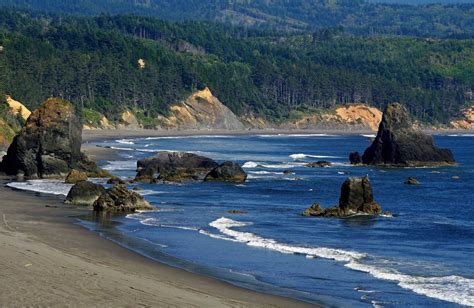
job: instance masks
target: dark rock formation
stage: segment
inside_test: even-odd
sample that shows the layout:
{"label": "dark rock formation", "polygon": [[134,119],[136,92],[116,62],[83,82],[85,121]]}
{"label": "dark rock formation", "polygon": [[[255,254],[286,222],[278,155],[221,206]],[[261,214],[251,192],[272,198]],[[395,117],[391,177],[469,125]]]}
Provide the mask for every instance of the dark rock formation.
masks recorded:
{"label": "dark rock formation", "polygon": [[159,181],[180,182],[188,180],[203,180],[210,171],[219,165],[212,159],[190,153],[174,152],[165,152],[154,156],[137,161],[137,170],[136,181],[152,182]]}
{"label": "dark rock formation", "polygon": [[74,185],[69,192],[64,203],[68,204],[92,206],[97,199],[105,192],[105,188],[101,185],[92,183],[87,181],[81,181]]}
{"label": "dark rock formation", "polygon": [[291,175],[296,174],[291,170],[284,170],[283,173],[285,175]]}
{"label": "dark rock formation", "polygon": [[123,185],[127,183],[126,182],[120,178],[115,176],[112,177],[105,183],[114,185],[119,184]]}
{"label": "dark rock formation", "polygon": [[343,184],[341,188],[341,193],[339,201],[339,206],[337,207],[325,209],[321,208],[319,204],[314,204],[309,208],[303,212],[304,216],[335,217],[345,217],[358,214],[362,214],[377,215],[381,213],[381,208],[379,204],[374,201],[372,189],[368,176],[362,178],[348,178]]}
{"label": "dark rock formation", "polygon": [[214,181],[231,182],[242,183],[246,181],[247,175],[240,165],[234,162],[228,161],[213,169],[205,176],[205,181]]}
{"label": "dark rock formation", "polygon": [[349,156],[349,160],[352,165],[355,165],[362,164],[362,158],[359,153],[360,152],[351,152]]}
{"label": "dark rock formation", "polygon": [[382,120],[380,124],[377,136],[372,144],[364,153],[362,159],[364,164],[398,166],[413,166],[436,165],[450,165],[455,163],[452,152],[448,149],[442,149],[438,148],[434,145],[432,137],[418,130],[413,129],[411,120],[407,111],[401,104],[395,103],[387,106],[384,112]]}
{"label": "dark rock formation", "polygon": [[87,173],[79,171],[75,169],[74,169],[69,172],[70,173],[66,176],[65,183],[71,184],[75,184],[78,183],[82,181],[87,181],[88,178]]}
{"label": "dark rock formation", "polygon": [[69,103],[63,100],[50,98],[38,109],[31,114],[22,130],[16,135],[8,150],[7,154],[3,159],[1,167],[6,174],[15,175],[19,173],[24,173],[25,177],[30,178],[62,177],[67,175],[71,169],[76,169],[91,174],[97,175],[103,172],[80,151],[82,138],[82,126],[75,114],[74,107]]}
{"label": "dark rock formation", "polygon": [[108,189],[94,202],[93,206],[95,211],[104,211],[118,213],[123,213],[134,212],[137,210],[152,210],[153,208],[142,196],[137,193],[133,191],[128,189],[125,185],[116,185]]}
{"label": "dark rock formation", "polygon": [[409,177],[404,183],[408,185],[419,185],[419,183],[417,179],[413,177]]}
{"label": "dark rock formation", "polygon": [[313,162],[306,164],[306,167],[317,168],[325,167],[329,167],[333,164],[331,162],[327,161],[316,161],[318,162]]}

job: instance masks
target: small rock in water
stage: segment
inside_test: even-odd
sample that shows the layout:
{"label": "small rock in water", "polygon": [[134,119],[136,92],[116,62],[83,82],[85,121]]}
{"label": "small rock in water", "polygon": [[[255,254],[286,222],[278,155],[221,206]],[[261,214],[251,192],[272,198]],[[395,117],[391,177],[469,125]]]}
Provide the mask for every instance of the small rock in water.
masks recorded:
{"label": "small rock in water", "polygon": [[134,212],[138,210],[150,210],[154,209],[142,196],[135,192],[127,189],[126,185],[114,185],[113,187],[106,190],[93,204],[94,210],[99,212],[104,211],[118,213],[125,213]]}
{"label": "small rock in water", "polygon": [[292,171],[290,170],[285,170],[284,169],[283,174],[287,175],[291,175],[296,174]]}
{"label": "small rock in water", "polygon": [[420,184],[417,179],[413,177],[409,177],[404,183],[408,185],[418,185]]}
{"label": "small rock in water", "polygon": [[110,178],[107,182],[107,184],[114,184],[112,185],[119,184],[126,184],[125,181],[118,177],[114,176]]}
{"label": "small rock in water", "polygon": [[357,165],[362,164],[362,158],[359,152],[351,152],[349,156],[350,163],[353,165]]}
{"label": "small rock in water", "polygon": [[227,213],[234,214],[248,214],[248,212],[240,210],[230,210],[226,212],[229,212]]}
{"label": "small rock in water", "polygon": [[318,162],[313,162],[306,164],[306,167],[316,168],[329,167],[333,164],[332,163],[327,161],[316,161]]}

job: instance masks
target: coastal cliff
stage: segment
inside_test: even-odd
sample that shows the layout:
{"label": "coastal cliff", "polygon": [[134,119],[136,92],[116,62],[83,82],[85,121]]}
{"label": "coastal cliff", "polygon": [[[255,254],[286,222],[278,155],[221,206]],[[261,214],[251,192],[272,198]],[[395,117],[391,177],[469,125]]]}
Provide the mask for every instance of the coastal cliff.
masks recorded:
{"label": "coastal cliff", "polygon": [[474,130],[474,105],[472,105],[462,111],[461,117],[450,122],[451,126],[457,129]]}
{"label": "coastal cliff", "polygon": [[2,102],[0,102],[0,151],[6,150],[12,141],[15,135],[21,128],[24,121],[28,118],[31,113],[23,104],[15,100],[8,95],[4,97]]}

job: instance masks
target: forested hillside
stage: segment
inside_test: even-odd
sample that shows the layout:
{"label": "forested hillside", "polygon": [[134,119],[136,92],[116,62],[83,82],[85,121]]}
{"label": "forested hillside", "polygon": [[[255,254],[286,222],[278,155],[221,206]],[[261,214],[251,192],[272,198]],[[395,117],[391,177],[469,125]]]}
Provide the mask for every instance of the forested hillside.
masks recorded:
{"label": "forested hillside", "polygon": [[[347,33],[359,35],[378,35],[383,34],[440,37],[474,37],[474,4],[449,4],[432,4],[421,6],[413,6],[390,3],[376,3],[365,0],[252,0],[241,1],[225,0],[0,0],[0,5],[12,6],[48,12],[87,15],[98,15],[102,13],[115,14],[132,14],[157,17],[170,20],[205,20],[227,22],[235,25],[275,29],[285,29],[312,30],[329,27],[343,27]],[[411,0],[404,3],[415,3]]]}
{"label": "forested hillside", "polygon": [[58,17],[3,10],[0,17],[0,92],[9,93],[32,109],[49,96],[61,97],[72,101],[80,109],[85,106],[111,116],[127,108],[142,111],[144,117],[152,117],[168,112],[168,106],[180,100],[193,91],[208,86],[218,98],[238,115],[255,115],[278,121],[291,117],[297,111],[314,111],[320,108],[329,108],[341,104],[363,102],[382,108],[387,103],[398,101],[406,105],[415,116],[424,121],[445,122],[471,100],[474,87],[474,40],[439,40],[403,37],[380,37],[364,38],[348,36],[337,29],[320,30],[310,34],[248,29],[205,22],[172,23],[149,18],[128,16],[74,17]]}

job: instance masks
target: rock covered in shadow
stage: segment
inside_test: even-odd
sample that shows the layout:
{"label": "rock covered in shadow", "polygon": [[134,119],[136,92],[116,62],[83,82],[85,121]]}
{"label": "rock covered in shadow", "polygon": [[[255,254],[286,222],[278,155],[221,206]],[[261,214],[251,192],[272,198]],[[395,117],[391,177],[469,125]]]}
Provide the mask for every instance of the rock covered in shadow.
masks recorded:
{"label": "rock covered in shadow", "polygon": [[338,207],[323,209],[318,203],[314,204],[309,208],[303,212],[303,216],[332,217],[346,217],[359,214],[374,215],[379,215],[382,211],[380,206],[374,199],[371,184],[367,176],[362,178],[349,178],[342,184],[340,198]]}
{"label": "rock covered in shadow", "polygon": [[362,158],[359,152],[351,152],[349,156],[349,160],[352,165],[357,165],[362,164]]}
{"label": "rock covered in shadow", "polygon": [[125,185],[126,183],[125,181],[118,177],[114,176],[113,176],[105,183],[114,185],[118,184]]}
{"label": "rock covered in shadow", "polygon": [[81,181],[74,185],[69,192],[64,203],[68,204],[90,206],[92,206],[97,199],[105,192],[105,188],[102,185],[93,183],[86,181]]}
{"label": "rock covered in shadow", "polygon": [[442,149],[435,146],[433,140],[432,136],[426,134],[419,130],[414,129],[409,115],[406,109],[400,104],[394,103],[388,105],[385,110],[379,128],[377,135],[371,146],[365,150],[362,158],[363,164],[374,165],[401,166],[428,166],[451,165],[455,163],[452,152],[448,149]]}
{"label": "rock covered in shadow", "polygon": [[191,153],[177,152],[163,152],[151,157],[140,160],[137,163],[137,173],[135,181],[152,182],[160,181],[179,182],[191,180],[204,180],[205,176],[213,169],[218,167],[218,163],[211,159]]}
{"label": "rock covered in shadow", "polygon": [[204,181],[216,181],[227,182],[242,183],[246,181],[247,175],[240,165],[234,162],[228,161],[215,168],[210,171],[206,176]]}
{"label": "rock covered in shadow", "polygon": [[312,162],[305,165],[306,167],[315,168],[319,168],[328,167],[332,166],[332,163],[328,161],[319,161],[315,162]]}
{"label": "rock covered in shadow", "polygon": [[54,98],[50,98],[31,114],[22,130],[16,135],[5,156],[0,167],[6,174],[13,175],[23,173],[26,178],[33,178],[64,177],[73,169],[85,172],[91,175],[99,175],[103,173],[94,162],[90,161],[80,150],[82,139],[82,126],[75,112],[73,105],[66,101]]}
{"label": "rock covered in shadow", "polygon": [[152,210],[153,208],[141,195],[133,191],[128,189],[125,185],[115,185],[108,189],[94,202],[93,207],[95,211],[104,211],[116,213],[129,213],[134,212],[138,210]]}
{"label": "rock covered in shadow", "polygon": [[404,183],[408,185],[418,185],[420,184],[417,179],[413,177],[409,177]]}

